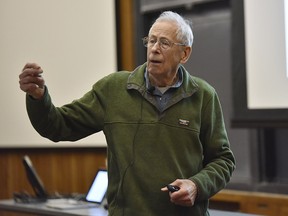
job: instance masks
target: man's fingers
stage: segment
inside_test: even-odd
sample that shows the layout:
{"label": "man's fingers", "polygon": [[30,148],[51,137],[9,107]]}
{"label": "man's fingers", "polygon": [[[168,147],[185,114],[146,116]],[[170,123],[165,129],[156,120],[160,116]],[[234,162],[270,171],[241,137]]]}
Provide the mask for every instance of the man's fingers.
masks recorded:
{"label": "man's fingers", "polygon": [[26,63],[23,69],[21,70],[23,71],[28,68],[34,69],[38,69],[41,68],[38,64],[34,63]]}
{"label": "man's fingers", "polygon": [[25,92],[29,94],[30,94],[35,91],[38,87],[36,84],[30,83],[31,84],[21,85],[20,84],[20,89]]}
{"label": "man's fingers", "polygon": [[34,63],[27,63],[22,70],[22,72],[19,76],[20,79],[25,78],[23,77],[29,76],[36,77],[41,76],[41,75],[43,72],[42,68],[38,65]]}
{"label": "man's fingers", "polygon": [[165,185],[165,187],[161,188],[161,191],[166,192],[164,191],[168,191],[168,189]]}
{"label": "man's fingers", "polygon": [[42,76],[41,75],[43,72],[42,68],[37,64],[35,63],[27,63],[23,68],[23,69],[20,75],[19,74],[19,79],[20,89],[35,98],[38,99],[42,97],[44,93],[44,88],[45,82]]}
{"label": "man's fingers", "polygon": [[27,75],[29,76],[21,76],[19,80],[19,84],[22,85],[31,84],[35,84],[42,88],[43,88],[44,84],[44,79],[40,76],[34,77],[36,76],[31,76]]}

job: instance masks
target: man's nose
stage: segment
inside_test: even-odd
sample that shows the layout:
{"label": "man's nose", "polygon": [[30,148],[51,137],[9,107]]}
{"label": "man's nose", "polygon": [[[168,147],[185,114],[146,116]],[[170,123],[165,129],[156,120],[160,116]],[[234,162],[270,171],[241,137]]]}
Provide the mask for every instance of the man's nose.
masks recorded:
{"label": "man's nose", "polygon": [[157,40],[155,44],[153,44],[151,48],[153,49],[157,49],[156,50],[161,48],[161,44],[159,40]]}

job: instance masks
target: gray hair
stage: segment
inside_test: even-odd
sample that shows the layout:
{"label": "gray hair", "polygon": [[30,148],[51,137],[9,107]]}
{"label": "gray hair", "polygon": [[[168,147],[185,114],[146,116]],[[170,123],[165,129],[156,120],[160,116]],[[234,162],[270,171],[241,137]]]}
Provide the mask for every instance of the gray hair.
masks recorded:
{"label": "gray hair", "polygon": [[184,45],[188,46],[192,47],[194,36],[193,37],[192,27],[191,29],[192,24],[191,21],[184,19],[183,17],[176,13],[171,11],[165,11],[158,17],[154,23],[158,22],[159,21],[171,21],[176,23],[178,27],[176,34],[177,39],[181,41],[181,43],[186,44]]}

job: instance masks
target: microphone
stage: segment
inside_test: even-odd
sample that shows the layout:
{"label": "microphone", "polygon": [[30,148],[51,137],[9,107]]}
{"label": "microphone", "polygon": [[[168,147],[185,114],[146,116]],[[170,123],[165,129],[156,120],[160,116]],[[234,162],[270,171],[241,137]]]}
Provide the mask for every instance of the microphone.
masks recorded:
{"label": "microphone", "polygon": [[153,86],[149,86],[151,87],[147,88],[147,92],[150,94],[153,94],[153,92],[155,89],[155,87]]}

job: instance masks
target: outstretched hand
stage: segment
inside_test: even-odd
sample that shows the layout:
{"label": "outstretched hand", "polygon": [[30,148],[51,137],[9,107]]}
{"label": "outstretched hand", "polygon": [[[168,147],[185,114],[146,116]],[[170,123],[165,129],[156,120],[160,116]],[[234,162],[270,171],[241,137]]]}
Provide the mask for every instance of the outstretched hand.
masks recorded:
{"label": "outstretched hand", "polygon": [[44,88],[45,82],[41,74],[43,73],[43,71],[41,67],[35,63],[27,63],[24,67],[20,75],[19,74],[19,79],[20,89],[25,92],[31,96],[36,99],[40,99],[43,97],[44,93]]}

